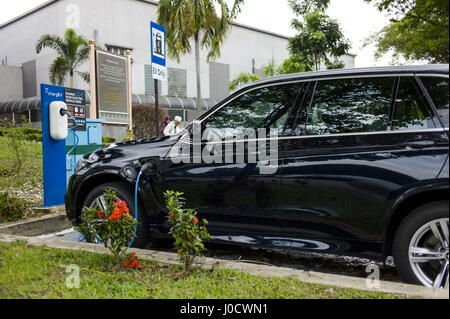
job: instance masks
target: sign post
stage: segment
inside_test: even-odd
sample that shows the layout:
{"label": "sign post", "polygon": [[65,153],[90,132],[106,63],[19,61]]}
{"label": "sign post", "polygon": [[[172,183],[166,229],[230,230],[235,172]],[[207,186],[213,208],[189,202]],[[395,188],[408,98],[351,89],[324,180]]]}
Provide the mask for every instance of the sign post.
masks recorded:
{"label": "sign post", "polygon": [[158,138],[160,134],[159,129],[159,99],[158,84],[158,80],[155,79],[154,82],[155,101],[155,129],[156,135]]}
{"label": "sign post", "polygon": [[166,81],[167,77],[166,57],[165,42],[165,28],[151,21],[151,49],[152,71],[152,76],[154,80],[155,90],[155,122],[156,136],[159,136],[159,99],[158,80],[162,81]]}
{"label": "sign post", "polygon": [[105,119],[108,124],[128,125],[127,138],[132,138],[132,94],[131,63],[132,59],[130,50],[127,51],[125,56],[107,51],[96,49],[94,40],[89,40],[90,64],[90,98],[91,96],[90,115],[91,119],[96,119],[100,118]]}
{"label": "sign post", "polygon": [[97,92],[96,85],[96,72],[95,63],[96,55],[95,50],[96,52],[95,44],[94,40],[90,40],[89,43],[89,52],[90,74],[90,116],[88,116],[92,119],[97,119],[97,103],[96,90]]}
{"label": "sign post", "polygon": [[107,123],[114,124],[129,125],[129,118],[132,114],[129,114],[129,94],[128,61],[127,57],[109,52],[96,49],[96,70],[97,90],[96,94],[99,117],[105,119]]}
{"label": "sign post", "polygon": [[128,98],[127,97],[128,104],[129,122],[129,126],[128,130],[127,135],[130,135],[130,139],[133,139],[133,126],[132,122],[133,118],[132,119],[133,114],[132,109],[132,87],[131,66],[132,62],[131,51],[129,50],[126,51],[127,63],[127,70],[128,68],[127,77],[127,83],[128,88],[127,92]]}

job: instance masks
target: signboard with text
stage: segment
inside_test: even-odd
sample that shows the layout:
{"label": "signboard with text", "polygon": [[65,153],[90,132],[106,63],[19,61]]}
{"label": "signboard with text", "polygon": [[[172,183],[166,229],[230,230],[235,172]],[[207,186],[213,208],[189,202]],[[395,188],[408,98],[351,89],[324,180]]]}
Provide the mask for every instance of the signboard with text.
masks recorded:
{"label": "signboard with text", "polygon": [[166,55],[165,44],[165,28],[151,21],[151,48],[152,70],[152,77],[157,80],[165,81],[167,78]]}
{"label": "signboard with text", "polygon": [[[85,94],[85,90],[80,90],[69,88],[64,88],[65,93],[64,96],[64,100],[67,106],[69,112],[70,112],[77,122],[77,127],[76,125],[75,131],[86,131],[86,113]],[[68,120],[69,128],[72,128],[75,122]]]}
{"label": "signboard with text", "polygon": [[128,124],[128,120],[129,116],[128,111],[128,85],[127,62],[127,57],[100,50],[96,50],[96,62],[97,84],[97,105],[99,112],[99,117],[106,120],[107,123],[116,124]]}

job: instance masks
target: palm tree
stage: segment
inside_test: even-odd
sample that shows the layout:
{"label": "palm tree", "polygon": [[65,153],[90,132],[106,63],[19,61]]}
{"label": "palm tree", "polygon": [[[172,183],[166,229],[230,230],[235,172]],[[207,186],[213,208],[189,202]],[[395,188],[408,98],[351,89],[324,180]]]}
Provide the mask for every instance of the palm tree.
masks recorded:
{"label": "palm tree", "polygon": [[74,73],[77,72],[84,80],[88,82],[88,76],[84,73],[75,71],[77,67],[85,62],[89,59],[89,50],[88,41],[80,35],[77,35],[73,29],[67,29],[65,33],[64,39],[56,35],[44,34],[38,41],[36,45],[36,53],[39,54],[43,48],[49,48],[53,49],[57,52],[58,56],[50,67],[49,72],[49,77],[52,84],[59,85],[63,85],[65,79],[68,73],[70,76],[70,87],[73,88],[73,81]]}
{"label": "palm tree", "polygon": [[[200,70],[200,47],[209,49],[207,56],[207,62],[213,59],[220,57],[220,47],[224,40],[233,20],[240,11],[240,7],[244,0],[235,0],[231,10],[228,6],[225,0],[160,0],[158,11],[158,23],[166,28],[166,39],[168,46],[168,56],[180,62],[180,54],[191,53],[191,47],[190,40],[193,36],[195,43],[196,73],[197,77],[197,97],[201,99]],[[220,8],[221,14],[217,14],[216,6]]]}

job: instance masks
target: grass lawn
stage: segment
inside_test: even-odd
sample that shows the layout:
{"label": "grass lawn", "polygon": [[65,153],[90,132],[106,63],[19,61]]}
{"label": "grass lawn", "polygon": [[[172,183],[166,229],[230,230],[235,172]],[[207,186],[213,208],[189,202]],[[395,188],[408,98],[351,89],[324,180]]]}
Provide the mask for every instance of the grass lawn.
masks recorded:
{"label": "grass lawn", "polygon": [[[368,292],[351,289],[335,288],[301,282],[292,278],[274,278],[254,276],[241,272],[219,268],[208,270],[196,269],[187,277],[182,275],[179,267],[160,264],[156,262],[142,261],[143,268],[139,270],[131,270],[124,267],[120,270],[112,270],[112,256],[85,252],[53,249],[44,246],[38,247],[31,246],[21,240],[13,243],[0,243],[0,298],[84,298],[93,299],[116,298],[195,299],[342,299],[367,298],[371,299],[386,298],[404,298],[403,296],[373,292]],[[78,265],[80,269],[80,288],[67,288],[65,284],[68,275],[65,271],[65,265]]]}
{"label": "grass lawn", "polygon": [[[7,145],[7,138],[0,136],[0,192],[8,191],[10,195],[21,198],[27,202],[27,206],[30,207],[41,206],[43,203],[43,182],[42,159],[42,144],[34,142],[24,142],[26,151],[24,164],[20,172],[16,174],[12,168],[14,155]],[[31,217],[32,210],[26,212],[26,217]]]}

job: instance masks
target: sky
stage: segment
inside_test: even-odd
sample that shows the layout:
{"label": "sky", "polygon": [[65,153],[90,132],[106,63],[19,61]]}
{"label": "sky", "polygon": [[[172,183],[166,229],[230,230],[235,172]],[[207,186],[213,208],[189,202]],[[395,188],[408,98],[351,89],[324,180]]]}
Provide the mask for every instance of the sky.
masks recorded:
{"label": "sky", "polygon": [[[339,21],[346,37],[351,41],[352,45],[350,53],[357,54],[356,61],[356,67],[365,67],[386,65],[390,64],[391,58],[388,56],[377,61],[374,57],[375,46],[371,45],[362,50],[362,45],[365,39],[389,23],[389,18],[377,10],[373,5],[365,3],[363,0],[331,0],[331,4],[327,12],[330,17]],[[288,36],[292,36],[296,33],[290,26],[290,22],[294,16],[289,6],[287,0],[245,0],[245,3],[239,16],[237,17],[236,22]],[[5,22],[47,1],[45,0],[16,0],[14,1],[7,1],[7,5],[3,4],[0,14],[0,24]]]}

